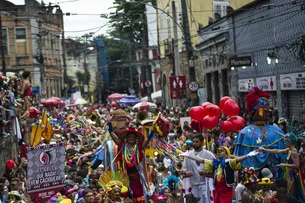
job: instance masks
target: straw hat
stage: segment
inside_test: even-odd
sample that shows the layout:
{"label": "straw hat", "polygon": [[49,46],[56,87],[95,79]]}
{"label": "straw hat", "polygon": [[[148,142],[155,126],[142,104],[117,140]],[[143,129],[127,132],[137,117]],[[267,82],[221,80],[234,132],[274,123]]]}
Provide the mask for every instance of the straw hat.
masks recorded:
{"label": "straw hat", "polygon": [[7,194],[7,198],[9,198],[11,196],[15,196],[17,200],[21,200],[21,196],[18,191],[12,191]]}
{"label": "straw hat", "polygon": [[138,140],[138,143],[142,143],[144,139],[144,138],[143,134],[136,129],[132,127],[129,127],[129,128],[123,131],[119,134],[119,138],[123,141],[126,139],[128,134],[132,133],[136,135]]}

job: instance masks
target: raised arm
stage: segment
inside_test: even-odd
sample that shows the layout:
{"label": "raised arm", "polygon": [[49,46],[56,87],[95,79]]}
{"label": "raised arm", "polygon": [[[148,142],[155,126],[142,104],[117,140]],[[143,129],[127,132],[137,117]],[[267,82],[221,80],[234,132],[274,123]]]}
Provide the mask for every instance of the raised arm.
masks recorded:
{"label": "raised arm", "polygon": [[147,137],[147,139],[145,139],[142,146],[143,150],[146,148],[148,147],[146,146],[148,146],[150,141],[153,137],[154,136],[154,132],[153,129]]}
{"label": "raised arm", "polygon": [[183,156],[193,160],[197,162],[205,164],[203,163],[205,163],[205,159],[202,158],[197,156],[189,155],[185,153],[181,153],[180,155],[179,153],[179,156]]}
{"label": "raised arm", "polygon": [[118,137],[113,131],[113,128],[111,122],[107,122],[109,123],[107,124],[109,128],[107,129],[109,129],[109,133],[111,137],[117,146],[118,145],[119,145],[121,141]]}
{"label": "raised arm", "polygon": [[288,154],[289,150],[288,148],[280,150],[276,149],[265,149],[264,147],[260,147],[259,150],[261,150],[261,151],[273,154]]}

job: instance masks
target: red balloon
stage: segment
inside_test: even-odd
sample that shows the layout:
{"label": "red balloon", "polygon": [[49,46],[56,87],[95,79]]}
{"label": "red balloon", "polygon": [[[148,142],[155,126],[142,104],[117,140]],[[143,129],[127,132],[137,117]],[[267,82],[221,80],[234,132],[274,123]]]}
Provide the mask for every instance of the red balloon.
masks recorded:
{"label": "red balloon", "polygon": [[232,99],[228,99],[225,103],[223,107],[223,113],[227,116],[234,116],[238,114],[240,110],[240,109],[236,102]]}
{"label": "red balloon", "polygon": [[216,127],[218,123],[218,118],[215,116],[208,115],[206,116],[202,119],[202,126],[207,129],[212,129]]}
{"label": "red balloon", "polygon": [[194,106],[196,107],[192,107],[190,110],[189,114],[191,118],[200,121],[198,120],[202,120],[202,119],[207,113],[207,111],[201,106]]}
{"label": "red balloon", "polygon": [[112,102],[111,105],[112,109],[113,108],[117,107],[117,103],[116,102]]}
{"label": "red balloon", "polygon": [[241,130],[244,126],[245,125],[245,121],[244,118],[243,118],[239,116],[234,116],[228,119],[228,122],[229,120],[232,124],[232,130],[237,132]]}
{"label": "red balloon", "polygon": [[212,105],[212,103],[208,102],[204,102],[202,105],[203,108],[205,108],[210,105]]}
{"label": "red balloon", "polygon": [[222,110],[223,108],[223,107],[226,101],[230,99],[232,99],[228,96],[224,96],[226,97],[222,97],[219,103],[219,106]]}
{"label": "red balloon", "polygon": [[217,105],[211,104],[207,106],[206,107],[206,108],[208,112],[209,115],[219,117],[221,114],[221,110]]}
{"label": "red balloon", "polygon": [[191,123],[191,127],[193,130],[197,130],[196,131],[201,133],[202,131],[202,126],[200,122],[198,120],[192,119]]}
{"label": "red balloon", "polygon": [[232,123],[228,120],[227,120],[221,123],[221,130],[226,133],[232,131]]}

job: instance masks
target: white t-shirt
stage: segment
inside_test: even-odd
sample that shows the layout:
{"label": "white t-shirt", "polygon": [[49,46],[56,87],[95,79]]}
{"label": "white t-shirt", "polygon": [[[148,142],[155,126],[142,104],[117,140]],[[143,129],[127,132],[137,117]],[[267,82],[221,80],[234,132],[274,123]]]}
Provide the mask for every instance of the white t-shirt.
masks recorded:
{"label": "white t-shirt", "polygon": [[241,201],[241,197],[242,193],[245,189],[245,186],[243,184],[239,183],[238,184],[235,189],[235,197],[236,203],[239,203],[237,202]]}

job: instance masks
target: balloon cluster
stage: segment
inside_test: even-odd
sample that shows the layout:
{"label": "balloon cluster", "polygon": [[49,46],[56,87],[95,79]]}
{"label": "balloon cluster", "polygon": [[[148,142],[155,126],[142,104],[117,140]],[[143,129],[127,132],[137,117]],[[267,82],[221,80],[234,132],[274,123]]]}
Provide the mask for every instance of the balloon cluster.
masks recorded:
{"label": "balloon cluster", "polygon": [[[204,129],[212,129],[216,127],[216,126],[220,126],[221,130],[226,133],[228,132],[241,130],[244,126],[245,122],[242,117],[238,116],[240,109],[236,102],[228,96],[224,96],[220,101],[219,106],[216,105],[209,102],[205,102],[200,106],[196,106],[191,108],[189,113],[191,118],[192,118],[191,127],[195,130],[202,133]],[[230,118],[226,120],[219,119],[222,115],[222,114]]]}

